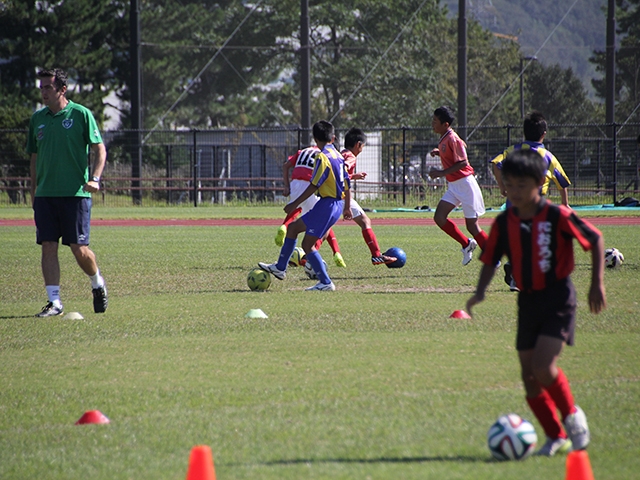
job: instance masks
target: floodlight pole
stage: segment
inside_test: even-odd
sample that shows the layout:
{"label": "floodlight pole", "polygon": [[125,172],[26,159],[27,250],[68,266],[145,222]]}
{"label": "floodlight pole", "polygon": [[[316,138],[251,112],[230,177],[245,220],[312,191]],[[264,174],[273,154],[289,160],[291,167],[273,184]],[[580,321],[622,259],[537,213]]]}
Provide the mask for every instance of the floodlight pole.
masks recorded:
{"label": "floodlight pole", "polygon": [[131,99],[131,131],[132,173],[132,200],[135,205],[140,205],[142,202],[142,192],[140,189],[140,181],[142,169],[142,151],[141,140],[142,118],[141,99],[142,95],[141,78],[141,58],[140,9],[139,0],[130,0],[130,57],[131,79],[130,91]]}
{"label": "floodlight pole", "polygon": [[525,115],[525,110],[524,89],[524,70],[523,72],[524,65],[524,61],[536,61],[538,60],[536,56],[528,56],[520,58],[520,107],[521,119],[524,119]]}
{"label": "floodlight pole", "polygon": [[300,63],[301,93],[301,118],[300,123],[302,131],[301,134],[301,143],[303,147],[309,146],[310,140],[309,132],[311,127],[310,88],[310,46],[309,31],[310,27],[309,14],[309,4],[308,0],[301,0],[300,37]]}
{"label": "floodlight pole", "polygon": [[467,30],[466,7],[466,0],[459,0],[458,27],[458,116],[458,127],[457,132],[461,139],[466,140],[467,110]]}

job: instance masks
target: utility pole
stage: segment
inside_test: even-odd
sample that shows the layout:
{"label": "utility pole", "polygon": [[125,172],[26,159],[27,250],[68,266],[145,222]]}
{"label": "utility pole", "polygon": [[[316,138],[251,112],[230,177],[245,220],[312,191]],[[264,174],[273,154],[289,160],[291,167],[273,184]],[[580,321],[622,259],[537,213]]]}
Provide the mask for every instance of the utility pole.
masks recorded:
{"label": "utility pole", "polygon": [[529,62],[538,60],[536,56],[527,56],[520,58],[520,107],[521,119],[525,120],[524,119],[525,115],[525,109],[524,88],[524,62],[525,60]]}

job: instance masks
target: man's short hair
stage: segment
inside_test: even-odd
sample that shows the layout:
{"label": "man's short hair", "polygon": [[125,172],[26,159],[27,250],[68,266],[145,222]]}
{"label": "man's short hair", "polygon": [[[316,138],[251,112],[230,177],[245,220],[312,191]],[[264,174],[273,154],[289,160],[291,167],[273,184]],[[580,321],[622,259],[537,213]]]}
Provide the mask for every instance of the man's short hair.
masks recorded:
{"label": "man's short hair", "polygon": [[524,136],[526,141],[538,142],[547,131],[547,123],[545,118],[541,112],[537,111],[534,111],[525,116],[523,126]]}
{"label": "man's short hair", "polygon": [[434,112],[434,116],[438,118],[441,123],[448,123],[451,125],[455,122],[455,117],[452,110],[447,106],[443,106],[436,108]]}
{"label": "man's short hair", "polygon": [[60,91],[63,87],[68,87],[68,75],[64,70],[57,68],[52,69],[45,69],[38,72],[37,75],[40,78],[45,78],[54,77],[53,86],[55,87],[56,91]]}
{"label": "man's short hair", "polygon": [[366,143],[366,135],[363,130],[353,127],[345,133],[344,142],[344,147],[349,149],[354,147],[358,142]]}
{"label": "man's short hair", "polygon": [[509,153],[503,162],[501,172],[503,177],[514,177],[518,178],[529,177],[533,178],[537,183],[541,183],[546,175],[547,169],[547,165],[545,160],[536,150],[528,149],[518,149]]}
{"label": "man's short hair", "polygon": [[322,120],[313,124],[312,132],[314,139],[320,142],[329,143],[333,141],[335,135],[335,131],[334,127],[329,121]]}

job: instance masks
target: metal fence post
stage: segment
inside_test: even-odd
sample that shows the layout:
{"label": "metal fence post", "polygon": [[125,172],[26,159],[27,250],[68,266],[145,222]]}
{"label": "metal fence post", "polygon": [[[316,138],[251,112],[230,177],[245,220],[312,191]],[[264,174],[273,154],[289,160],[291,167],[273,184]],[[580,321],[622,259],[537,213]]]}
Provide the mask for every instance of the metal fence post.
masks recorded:
{"label": "metal fence post", "polygon": [[194,207],[197,207],[197,203],[198,183],[197,184],[198,176],[198,171],[199,169],[197,151],[197,135],[198,129],[192,129],[193,137],[193,193]]}
{"label": "metal fence post", "polygon": [[617,153],[617,128],[618,124],[614,122],[612,129],[612,133],[613,137],[612,138],[613,170],[613,203],[615,205],[617,198],[617,177],[618,179],[617,170],[618,166]]}
{"label": "metal fence post", "polygon": [[407,184],[406,175],[406,133],[407,127],[402,126],[402,141],[403,143],[402,147],[403,151],[402,176],[402,186],[403,184],[402,193],[402,204],[406,206],[406,187],[407,189],[406,182]]}

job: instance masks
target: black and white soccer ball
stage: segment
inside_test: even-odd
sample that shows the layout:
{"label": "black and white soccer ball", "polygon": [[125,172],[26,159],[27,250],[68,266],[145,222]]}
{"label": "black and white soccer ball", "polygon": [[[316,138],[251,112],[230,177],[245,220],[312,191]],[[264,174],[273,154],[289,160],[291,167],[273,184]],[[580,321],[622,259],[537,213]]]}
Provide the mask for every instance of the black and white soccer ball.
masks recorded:
{"label": "black and white soccer ball", "polygon": [[[305,265],[304,266],[304,271],[308,278],[312,280],[318,280],[318,278],[309,261],[306,261]],[[325,261],[323,259],[324,267],[325,265],[325,270],[327,269],[327,265]]]}
{"label": "black and white soccer ball", "polygon": [[618,249],[614,248],[607,248],[605,251],[605,267],[611,269],[618,268],[624,261],[624,257],[622,253]]}
{"label": "black and white soccer ball", "polygon": [[522,460],[529,456],[535,448],[537,441],[537,434],[532,424],[515,413],[511,413],[506,415],[500,416],[490,428],[487,435],[488,446],[491,453],[497,460]]}

